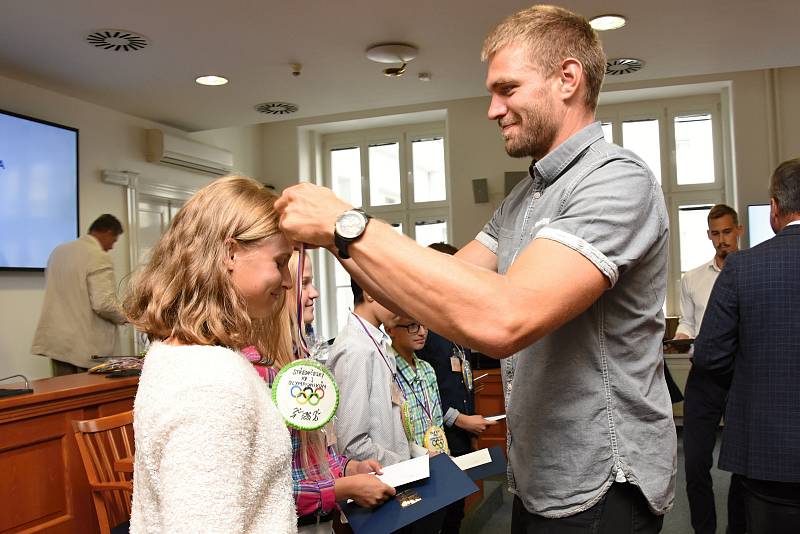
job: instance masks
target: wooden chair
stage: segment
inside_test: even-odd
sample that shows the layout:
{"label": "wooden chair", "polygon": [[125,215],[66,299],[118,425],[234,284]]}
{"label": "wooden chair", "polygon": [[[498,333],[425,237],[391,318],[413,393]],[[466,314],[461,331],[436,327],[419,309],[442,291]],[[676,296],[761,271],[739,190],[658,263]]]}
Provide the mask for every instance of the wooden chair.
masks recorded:
{"label": "wooden chair", "polygon": [[133,412],[130,411],[102,418],[72,422],[74,433],[90,486],[101,533],[108,534],[117,526],[129,520],[131,511],[132,484],[131,475],[134,450],[133,425]]}

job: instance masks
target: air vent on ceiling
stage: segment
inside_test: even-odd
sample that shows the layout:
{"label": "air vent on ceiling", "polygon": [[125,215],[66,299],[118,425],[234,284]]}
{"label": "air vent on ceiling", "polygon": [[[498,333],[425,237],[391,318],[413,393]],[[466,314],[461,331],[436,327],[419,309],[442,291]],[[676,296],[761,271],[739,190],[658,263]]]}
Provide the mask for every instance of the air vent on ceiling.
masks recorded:
{"label": "air vent on ceiling", "polygon": [[146,37],[136,33],[124,30],[105,29],[93,32],[86,37],[87,42],[96,47],[111,51],[116,51],[131,52],[140,50],[146,47],[149,43]]}
{"label": "air vent on ceiling", "polygon": [[295,104],[284,102],[267,102],[254,105],[254,109],[260,113],[275,115],[281,115],[294,113],[298,111],[299,107]]}
{"label": "air vent on ceiling", "polygon": [[639,71],[643,68],[644,64],[642,60],[630,58],[615,58],[607,61],[605,73],[608,75],[624,75]]}

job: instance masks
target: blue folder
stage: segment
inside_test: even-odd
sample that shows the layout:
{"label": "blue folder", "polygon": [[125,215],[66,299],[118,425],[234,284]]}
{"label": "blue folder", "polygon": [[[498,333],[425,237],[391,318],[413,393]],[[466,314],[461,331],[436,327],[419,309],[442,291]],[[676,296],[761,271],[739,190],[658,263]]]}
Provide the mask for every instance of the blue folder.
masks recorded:
{"label": "blue folder", "polygon": [[395,497],[375,509],[363,508],[354,503],[341,503],[341,508],[355,534],[388,534],[395,531],[445,507],[450,504],[479,490],[468,475],[457,467],[450,457],[445,454],[440,454],[430,459],[430,474],[429,478],[396,488],[398,493],[412,488],[421,498],[420,502],[403,508]]}
{"label": "blue folder", "polygon": [[499,445],[488,449],[492,461],[489,463],[477,466],[464,472],[474,481],[482,480],[491,476],[505,473],[507,464],[503,450]]}

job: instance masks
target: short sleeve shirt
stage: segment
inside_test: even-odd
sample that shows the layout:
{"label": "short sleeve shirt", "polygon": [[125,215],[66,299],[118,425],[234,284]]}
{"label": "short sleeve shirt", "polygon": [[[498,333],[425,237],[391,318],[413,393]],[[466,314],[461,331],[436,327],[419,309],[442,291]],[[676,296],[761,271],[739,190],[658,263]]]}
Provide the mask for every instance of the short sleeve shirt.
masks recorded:
{"label": "short sleeve shirt", "polygon": [[670,401],[664,377],[662,343],[664,324],[662,309],[666,292],[668,222],[662,189],[647,166],[636,154],[605,141],[599,122],[581,130],[531,166],[529,176],[514,188],[475,239],[496,254],[499,274],[505,274],[522,251],[537,238],[555,241],[584,255],[607,279],[610,287],[586,312],[514,355],[514,371],[507,402],[512,490],[519,496],[528,511],[547,517],[564,517],[588,509],[601,499],[613,481],[627,481],[640,487],[654,513],[665,513],[673,503],[676,467],[676,438]]}

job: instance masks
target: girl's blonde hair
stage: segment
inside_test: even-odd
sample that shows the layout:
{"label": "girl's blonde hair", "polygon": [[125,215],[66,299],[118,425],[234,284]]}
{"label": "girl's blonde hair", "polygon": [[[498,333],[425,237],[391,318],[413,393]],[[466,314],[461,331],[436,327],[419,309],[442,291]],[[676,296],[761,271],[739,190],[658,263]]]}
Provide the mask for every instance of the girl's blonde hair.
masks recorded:
{"label": "girl's blonde hair", "polygon": [[277,303],[273,315],[263,320],[252,320],[248,314],[245,300],[232,281],[225,263],[232,241],[245,248],[257,246],[265,239],[278,233],[278,216],[274,209],[275,195],[258,182],[248,177],[230,176],[216,180],[193,195],[175,217],[152,251],[148,262],[134,275],[128,287],[123,305],[129,322],[148,335],[151,340],[171,338],[183,344],[220,345],[238,349],[254,344],[262,354],[277,354],[290,334],[278,320],[283,302]]}
{"label": "girl's blonde hair", "polygon": [[[284,345],[280,351],[275,354],[272,365],[277,369],[304,355],[299,352],[299,340],[305,325],[299,325],[297,319],[296,296],[303,283],[302,277],[303,273],[298,277],[299,253],[295,250],[290,259],[288,265],[292,280],[292,288],[286,292],[286,296],[280,319],[281,327],[291,332],[291,336],[287,336],[283,341]],[[327,457],[327,445],[325,432],[321,430],[307,431],[297,430],[300,441],[300,459],[302,468],[308,473],[308,467],[312,464],[310,450],[319,467],[322,478],[330,478],[330,468]],[[310,253],[306,252],[305,263],[313,261]],[[331,424],[327,431],[333,431]]]}

